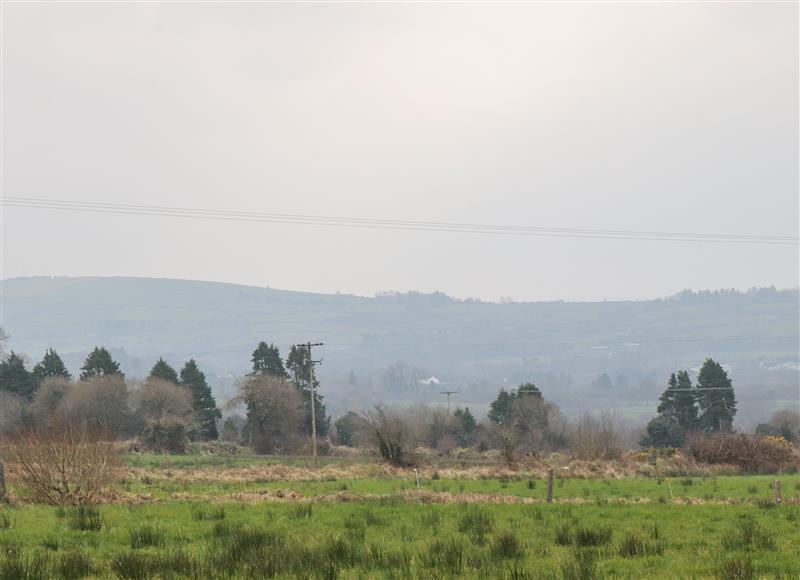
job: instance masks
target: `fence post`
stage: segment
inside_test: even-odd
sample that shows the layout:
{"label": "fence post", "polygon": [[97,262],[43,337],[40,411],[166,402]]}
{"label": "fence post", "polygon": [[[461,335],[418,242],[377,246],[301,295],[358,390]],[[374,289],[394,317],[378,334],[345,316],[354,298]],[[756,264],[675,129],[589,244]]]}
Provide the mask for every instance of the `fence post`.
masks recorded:
{"label": "fence post", "polygon": [[553,499],[553,489],[554,471],[551,467],[548,472],[547,489],[547,503],[552,503]]}
{"label": "fence post", "polygon": [[781,492],[781,483],[779,479],[776,479],[774,483],[775,489],[775,500],[776,504],[780,505],[782,501]]}
{"label": "fence post", "polygon": [[0,503],[8,503],[9,500],[6,487],[5,481],[5,477],[4,466],[3,462],[0,462]]}

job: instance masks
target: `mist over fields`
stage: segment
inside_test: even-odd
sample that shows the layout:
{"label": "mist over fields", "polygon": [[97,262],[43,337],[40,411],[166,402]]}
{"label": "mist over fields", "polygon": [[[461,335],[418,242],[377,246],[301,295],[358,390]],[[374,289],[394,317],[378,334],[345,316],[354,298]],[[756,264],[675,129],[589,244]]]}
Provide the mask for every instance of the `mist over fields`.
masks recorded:
{"label": "mist over fields", "polygon": [[218,398],[224,401],[233,394],[235,380],[249,371],[251,353],[260,339],[277,344],[285,356],[291,344],[309,341],[326,343],[317,353],[324,359],[317,372],[330,410],[335,414],[349,408],[360,409],[379,402],[445,402],[441,390],[456,390],[453,401],[483,413],[500,386],[533,381],[568,414],[599,409],[619,409],[625,417],[639,421],[652,415],[669,373],[678,369],[697,369],[709,355],[726,366],[734,382],[739,403],[739,425],[749,426],[775,408],[797,408],[800,395],[797,324],[800,313],[798,290],[755,289],[750,291],[688,292],[659,300],[614,302],[559,302],[497,303],[455,299],[442,294],[386,294],[373,297],[318,294],[210,282],[136,278],[10,278],[2,282],[3,329],[10,335],[9,348],[38,362],[47,347],[55,347],[74,374],[89,350],[98,344],[107,347],[129,377],[144,377],[160,355],[176,366],[192,356],[206,373]]}

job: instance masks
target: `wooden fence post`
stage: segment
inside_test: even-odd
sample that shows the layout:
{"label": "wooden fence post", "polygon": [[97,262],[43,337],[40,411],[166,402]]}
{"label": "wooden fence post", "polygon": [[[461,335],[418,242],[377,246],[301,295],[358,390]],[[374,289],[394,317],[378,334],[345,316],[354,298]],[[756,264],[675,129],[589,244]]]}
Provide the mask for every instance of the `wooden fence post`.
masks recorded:
{"label": "wooden fence post", "polygon": [[554,471],[551,467],[548,472],[547,489],[547,503],[553,503],[553,489]]}
{"label": "wooden fence post", "polygon": [[780,505],[782,501],[781,492],[781,483],[779,479],[776,479],[774,483],[775,489],[775,500],[776,504]]}
{"label": "wooden fence post", "polygon": [[4,466],[3,462],[0,462],[0,503],[8,503],[9,500],[5,482],[5,477]]}

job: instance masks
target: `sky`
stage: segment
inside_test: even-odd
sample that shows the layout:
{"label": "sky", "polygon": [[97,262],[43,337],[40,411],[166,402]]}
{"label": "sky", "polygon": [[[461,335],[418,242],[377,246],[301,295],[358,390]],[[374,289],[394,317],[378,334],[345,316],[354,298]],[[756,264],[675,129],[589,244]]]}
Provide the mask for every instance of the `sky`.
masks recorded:
{"label": "sky", "polygon": [[[2,3],[2,192],[4,196],[239,211],[554,228],[799,236],[798,3],[426,3],[422,4],[140,3]],[[221,221],[2,206],[2,276],[142,276],[210,280],[315,292],[442,291],[458,297],[527,300],[647,299],[687,289],[798,287],[799,246],[498,235]]]}

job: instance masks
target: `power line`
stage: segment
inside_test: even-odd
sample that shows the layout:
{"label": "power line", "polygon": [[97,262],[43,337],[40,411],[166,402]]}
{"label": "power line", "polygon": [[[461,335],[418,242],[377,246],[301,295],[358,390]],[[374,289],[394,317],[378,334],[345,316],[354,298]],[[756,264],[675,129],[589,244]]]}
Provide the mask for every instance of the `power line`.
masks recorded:
{"label": "power line", "polygon": [[208,209],[68,200],[4,196],[0,200],[0,204],[9,207],[95,213],[179,218],[184,219],[245,222],[387,230],[415,231],[539,237],[638,240],[661,241],[728,243],[767,245],[798,245],[800,238],[793,236],[646,231],[509,225],[344,217],[336,216]]}

